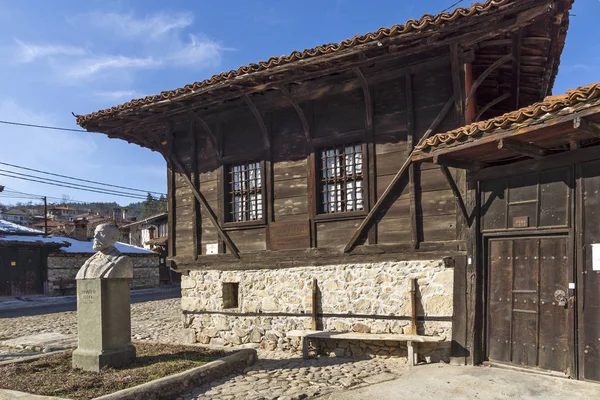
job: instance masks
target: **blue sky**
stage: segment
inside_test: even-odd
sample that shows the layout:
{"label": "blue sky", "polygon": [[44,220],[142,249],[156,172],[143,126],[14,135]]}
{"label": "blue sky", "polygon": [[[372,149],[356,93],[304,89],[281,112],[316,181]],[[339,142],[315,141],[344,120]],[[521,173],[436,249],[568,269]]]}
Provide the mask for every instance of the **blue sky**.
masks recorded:
{"label": "blue sky", "polygon": [[[263,1],[178,1],[23,0],[16,2],[2,1],[0,15],[0,120],[77,128],[71,113],[83,114],[122,103],[133,98],[179,87],[246,64],[325,43],[333,42],[430,13],[434,14],[451,5],[454,0],[399,1],[380,0],[367,7],[364,1],[343,0]],[[0,125],[0,161],[103,182],[161,192],[166,191],[166,167],[161,156],[146,149],[98,134],[55,131]],[[568,89],[600,80],[600,31],[596,20],[600,10],[600,0],[576,0],[566,45],[554,91],[556,95]],[[116,201],[121,204],[130,203],[130,199],[102,195],[0,177],[0,184],[19,191],[59,197],[66,194],[77,201]],[[473,1],[467,0],[460,5],[469,5]]]}

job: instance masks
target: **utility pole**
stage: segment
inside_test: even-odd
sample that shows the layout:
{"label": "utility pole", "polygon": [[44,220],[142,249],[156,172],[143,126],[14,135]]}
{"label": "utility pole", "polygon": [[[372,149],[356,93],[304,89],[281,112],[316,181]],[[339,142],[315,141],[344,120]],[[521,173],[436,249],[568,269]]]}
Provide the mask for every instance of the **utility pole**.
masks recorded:
{"label": "utility pole", "polygon": [[47,200],[46,196],[43,196],[44,206],[44,231],[45,235],[48,235],[48,226],[47,207]]}

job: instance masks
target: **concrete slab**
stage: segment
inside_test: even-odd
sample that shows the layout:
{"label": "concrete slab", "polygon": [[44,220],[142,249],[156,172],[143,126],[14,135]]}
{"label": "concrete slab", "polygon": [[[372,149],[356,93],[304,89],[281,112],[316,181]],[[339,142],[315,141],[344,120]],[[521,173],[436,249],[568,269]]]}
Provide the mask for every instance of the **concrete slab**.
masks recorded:
{"label": "concrete slab", "polygon": [[320,397],[323,400],[357,400],[370,399],[387,400],[408,398],[423,399],[444,399],[448,398],[463,399],[478,399],[495,400],[518,399],[571,400],[596,399],[600,398],[600,384],[576,381],[563,378],[550,377],[495,368],[460,366],[453,366],[442,364],[430,364],[408,369],[403,373],[401,378],[353,390],[334,393]]}
{"label": "concrete slab", "polygon": [[77,336],[52,332],[50,333],[46,333],[23,336],[11,339],[0,341],[0,345],[3,346],[19,349],[27,349],[36,351],[45,352],[74,348],[77,346]]}

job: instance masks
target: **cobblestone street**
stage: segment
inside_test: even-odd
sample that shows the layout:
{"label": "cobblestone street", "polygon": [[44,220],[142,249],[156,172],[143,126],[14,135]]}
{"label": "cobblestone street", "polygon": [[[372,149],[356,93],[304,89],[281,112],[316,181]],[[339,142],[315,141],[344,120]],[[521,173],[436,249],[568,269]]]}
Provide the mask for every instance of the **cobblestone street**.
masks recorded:
{"label": "cobblestone street", "polygon": [[[259,351],[259,361],[241,374],[228,376],[196,389],[180,398],[187,400],[199,398],[204,399],[309,399],[320,395],[389,380],[401,375],[406,360],[397,359],[352,360],[343,358],[325,357],[305,361],[298,355],[289,353]],[[180,299],[169,299],[132,304],[132,332],[133,340],[172,343],[180,342],[181,316]],[[76,312],[64,312],[42,315],[0,319],[0,340],[45,333],[58,333],[70,335],[77,335]],[[5,349],[7,353],[24,351],[15,349]]]}
{"label": "cobblestone street", "polygon": [[[146,340],[158,342],[172,343],[180,341],[181,312],[180,305],[180,299],[171,299],[145,302],[132,304],[132,332],[133,340]],[[0,340],[41,333],[48,333],[52,332],[76,335],[77,329],[76,312],[67,312],[12,318],[4,318],[0,320]]]}
{"label": "cobblestone street", "polygon": [[294,354],[279,352],[259,352],[259,360],[243,374],[226,377],[199,388],[183,396],[178,400],[207,399],[281,400],[310,399],[322,395],[368,384],[378,383],[397,378],[405,367],[405,362],[401,359],[386,359],[356,360],[332,357],[305,360]]}

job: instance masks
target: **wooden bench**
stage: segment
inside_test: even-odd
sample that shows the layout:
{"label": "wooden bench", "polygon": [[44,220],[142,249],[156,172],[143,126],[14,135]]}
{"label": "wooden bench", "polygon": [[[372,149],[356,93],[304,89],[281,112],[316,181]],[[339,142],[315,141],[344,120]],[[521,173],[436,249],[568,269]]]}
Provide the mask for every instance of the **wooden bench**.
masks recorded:
{"label": "wooden bench", "polygon": [[61,295],[64,296],[68,290],[76,289],[76,280],[74,279],[66,279],[60,278],[59,281],[58,285],[58,289]]}
{"label": "wooden bench", "polygon": [[416,343],[440,343],[445,341],[445,337],[435,336],[428,336],[401,334],[379,334],[348,332],[331,332],[308,330],[296,330],[287,332],[287,337],[298,337],[302,339],[302,352],[303,358],[308,358],[308,339],[327,339],[350,340],[373,341],[389,341],[406,342],[408,350],[408,363],[411,367],[415,365],[415,357],[419,355],[416,350]]}

